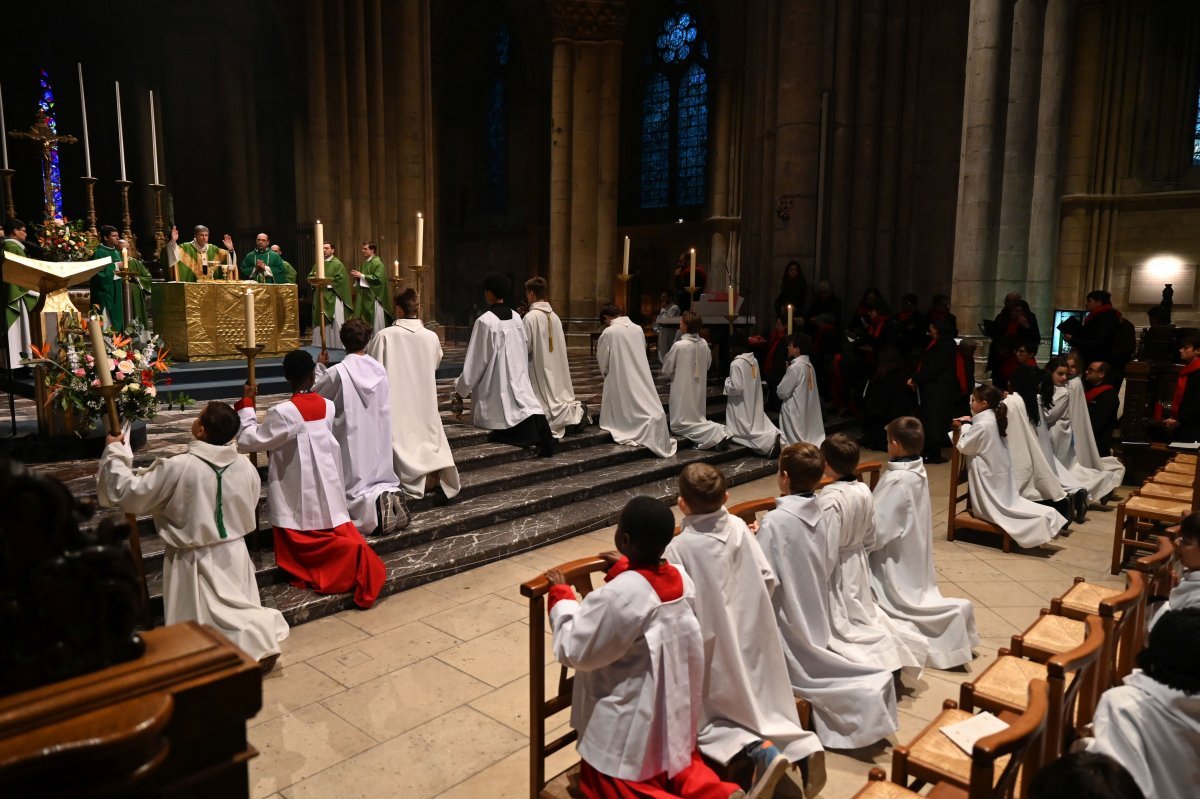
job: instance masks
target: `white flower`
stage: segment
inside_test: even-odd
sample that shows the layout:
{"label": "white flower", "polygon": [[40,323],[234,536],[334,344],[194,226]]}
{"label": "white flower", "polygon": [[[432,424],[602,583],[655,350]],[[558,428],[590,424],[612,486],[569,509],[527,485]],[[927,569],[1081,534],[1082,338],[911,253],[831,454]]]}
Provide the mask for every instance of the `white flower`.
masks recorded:
{"label": "white flower", "polygon": [[121,360],[117,366],[119,371],[127,375],[135,370],[137,368],[132,361],[126,360]]}
{"label": "white flower", "polygon": [[125,359],[128,355],[124,349],[115,349],[113,352],[113,358],[117,360]]}
{"label": "white flower", "polygon": [[122,390],[122,392],[133,392],[140,391],[142,387],[139,383],[127,383]]}
{"label": "white flower", "polygon": [[145,393],[152,397],[156,397],[157,393],[157,389],[154,385],[144,387]]}

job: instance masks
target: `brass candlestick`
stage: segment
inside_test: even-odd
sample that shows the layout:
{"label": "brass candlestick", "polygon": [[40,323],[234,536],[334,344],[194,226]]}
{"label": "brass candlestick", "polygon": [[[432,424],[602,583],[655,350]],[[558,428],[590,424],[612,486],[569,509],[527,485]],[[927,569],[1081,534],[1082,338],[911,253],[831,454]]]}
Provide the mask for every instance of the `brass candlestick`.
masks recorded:
{"label": "brass candlestick", "polygon": [[[11,169],[2,169],[0,173],[3,177],[5,192],[5,199],[6,219],[12,219],[16,217],[16,211],[13,196],[12,181],[15,171]],[[4,135],[3,131],[0,131],[0,135]]]}
{"label": "brass candlestick", "polygon": [[127,242],[130,255],[136,259],[141,257],[136,245],[136,236],[132,230],[132,221],[129,202],[129,192],[132,182],[127,180],[117,180],[116,183],[120,189],[122,200],[122,237]]}
{"label": "brass candlestick", "polygon": [[150,186],[154,190],[155,198],[154,235],[155,245],[155,260],[161,260],[161,253],[166,243],[166,235],[164,231],[164,222],[162,208],[162,193],[165,186],[164,184],[155,183]]}
{"label": "brass candlestick", "polygon": [[131,280],[139,274],[135,271],[123,268],[116,269],[116,274],[122,278],[123,286],[123,304],[125,325],[128,326],[131,321],[133,312],[132,295],[132,287]]}
{"label": "brass candlestick", "polygon": [[88,224],[87,231],[89,238],[98,240],[98,235],[97,220],[95,208],[94,189],[97,179],[91,176],[86,176],[80,179],[84,184],[86,200],[86,216]]}
{"label": "brass candlestick", "polygon": [[240,353],[247,359],[248,377],[248,384],[252,387],[256,387],[255,361],[258,356],[265,349],[265,345],[260,344],[253,347],[243,346],[237,348]]}
{"label": "brass candlestick", "polygon": [[102,385],[96,388],[105,400],[106,408],[106,414],[109,434],[115,436],[121,434],[121,423],[116,406],[115,399],[124,386],[114,384],[106,386]]}
{"label": "brass candlestick", "polygon": [[416,275],[417,288],[416,288],[418,296],[422,301],[421,318],[424,314],[424,309],[423,274],[432,267],[425,265],[412,265],[408,267]]}
{"label": "brass candlestick", "polygon": [[729,332],[731,337],[734,331],[734,321],[739,317],[735,314],[726,314],[725,317],[728,321],[729,325]]}
{"label": "brass candlestick", "polygon": [[324,306],[324,290],[332,285],[333,281],[331,278],[323,278],[311,276],[308,279],[309,284],[314,287],[315,292],[313,301],[319,303],[320,338],[322,352],[327,351],[327,346],[325,330],[326,322],[326,316]]}
{"label": "brass candlestick", "polygon": [[623,309],[627,314],[629,311],[629,282],[633,275],[623,272],[617,275],[618,279],[622,282],[622,295]]}

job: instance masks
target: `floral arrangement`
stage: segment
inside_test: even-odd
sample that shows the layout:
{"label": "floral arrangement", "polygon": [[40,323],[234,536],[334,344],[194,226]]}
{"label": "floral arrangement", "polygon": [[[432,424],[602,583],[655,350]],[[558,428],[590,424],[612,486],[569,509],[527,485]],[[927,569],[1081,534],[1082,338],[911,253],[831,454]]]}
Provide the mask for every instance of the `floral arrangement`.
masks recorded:
{"label": "floral arrangement", "polygon": [[[47,407],[57,404],[64,412],[75,414],[75,433],[82,437],[94,428],[97,418],[105,414],[105,402],[99,390],[100,382],[88,332],[74,316],[63,321],[56,344],[34,349],[34,357],[26,362],[46,366]],[[124,421],[148,420],[156,416],[160,406],[157,387],[160,382],[169,385],[172,381],[168,374],[172,362],[160,336],[133,320],[124,334],[111,329],[104,330],[104,340],[111,367],[113,384],[122,387],[115,400],[119,417]]]}
{"label": "floral arrangement", "polygon": [[81,261],[89,259],[95,248],[97,242],[91,239],[80,221],[71,222],[65,217],[47,218],[42,225],[36,229],[38,242],[45,251],[47,261]]}

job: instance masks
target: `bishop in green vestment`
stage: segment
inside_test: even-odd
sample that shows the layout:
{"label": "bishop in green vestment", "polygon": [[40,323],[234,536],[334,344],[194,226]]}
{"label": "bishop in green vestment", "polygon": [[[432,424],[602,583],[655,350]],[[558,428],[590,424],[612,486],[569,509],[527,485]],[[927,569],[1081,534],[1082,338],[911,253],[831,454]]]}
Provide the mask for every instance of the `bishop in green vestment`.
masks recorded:
{"label": "bishop in green vestment", "polygon": [[288,262],[282,258],[282,251],[280,245],[273,244],[270,249],[280,256],[284,269],[285,279],[283,282],[293,284],[297,284],[297,273],[294,267]]}
{"label": "bishop in green vestment", "polygon": [[234,264],[233,241],[227,233],[223,239],[229,251],[209,243],[210,230],[201,224],[194,227],[194,238],[192,242],[178,243],[178,229],[173,226],[171,232],[171,238],[167,245],[167,273],[170,277],[173,268],[177,269],[177,280],[181,282],[195,282],[206,274],[213,279],[224,279],[224,264]]}
{"label": "bishop in green vestment", "polygon": [[319,301],[315,296],[313,302],[313,344],[320,344],[321,307],[325,309],[325,340],[327,347],[342,348],[338,331],[342,323],[351,316],[353,311],[350,300],[350,283],[349,274],[345,266],[336,256],[334,246],[326,240],[324,244],[324,262],[325,278],[333,281],[331,285],[323,290],[323,296]]}
{"label": "bishop in green vestment", "polygon": [[391,324],[392,318],[388,312],[386,268],[377,254],[377,246],[375,242],[364,242],[361,247],[362,256],[366,259],[358,268],[350,272],[351,281],[353,286],[353,317],[368,322],[376,333]]}
{"label": "bishop in green vestment", "polygon": [[279,284],[287,282],[282,257],[271,249],[269,238],[266,233],[259,233],[256,237],[256,246],[242,261],[239,269],[241,280],[252,280],[259,283],[270,283]]}
{"label": "bishop in green vestment", "polygon": [[[1,283],[5,300],[5,330],[8,337],[10,366],[15,369],[20,365],[21,351],[29,349],[28,315],[36,305],[38,298],[36,294],[20,286],[9,283]],[[11,220],[6,230],[7,236],[4,242],[4,250],[13,254],[26,255],[24,243],[27,233],[25,224],[19,220]]]}
{"label": "bishop in green vestment", "polygon": [[89,281],[91,305],[99,307],[107,316],[110,327],[119,331],[125,328],[125,321],[122,279],[116,273],[122,266],[122,253],[119,247],[119,234],[116,228],[110,225],[102,225],[99,231],[101,241],[92,255],[93,259],[110,258],[110,262],[100,269]]}

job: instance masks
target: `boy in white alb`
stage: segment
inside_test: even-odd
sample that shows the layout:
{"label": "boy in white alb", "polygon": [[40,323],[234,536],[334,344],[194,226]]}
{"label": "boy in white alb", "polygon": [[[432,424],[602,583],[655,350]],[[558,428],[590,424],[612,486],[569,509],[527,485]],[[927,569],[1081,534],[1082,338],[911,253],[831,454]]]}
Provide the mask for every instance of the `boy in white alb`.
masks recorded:
{"label": "boy in white alb", "polygon": [[784,444],[808,443],[819,446],[825,437],[825,433],[820,394],[818,390],[815,370],[807,354],[812,348],[812,338],[800,332],[790,337],[787,343],[787,353],[790,362],[776,390],[778,397],[783,401],[780,411],[780,424]]}
{"label": "boy in white alb", "polygon": [[[368,535],[391,531],[395,525],[403,526],[408,519],[399,484],[392,463],[391,428],[388,377],[383,365],[365,354],[364,349],[373,331],[369,322],[353,318],[342,325],[339,335],[346,349],[346,358],[331,368],[326,368],[329,353],[321,352],[313,392],[333,401],[335,411],[333,433],[340,445],[347,509],[356,528]],[[402,518],[396,519],[397,510]]]}
{"label": "boy in white alb", "polygon": [[1179,582],[1170,592],[1168,599],[1157,610],[1150,623],[1151,628],[1166,611],[1194,608],[1200,608],[1200,512],[1194,512],[1182,520],[1179,535],[1176,542],[1176,551],[1180,567]]}
{"label": "boy in white alb", "polygon": [[678,443],[671,438],[667,418],[650,371],[647,358],[644,331],[611,303],[600,311],[600,319],[604,328],[597,343],[597,363],[604,382],[599,426],[611,434],[616,443],[633,446],[644,446],[659,457],[673,457]]}
{"label": "boy in white alb", "polygon": [[149,469],[132,469],[132,453],[123,436],[108,436],[98,471],[98,496],[103,506],[118,507],[130,514],[152,514],[157,532],[164,542],[163,591],[166,625],[192,620],[213,626],[268,669],[280,653],[278,643],[288,636],[289,628],[278,610],[261,606],[254,568],[243,538],[257,528],[256,509],[262,485],[256,468],[231,444],[239,426],[237,415],[228,404],[213,401],[195,419],[187,453],[156,461]]}
{"label": "boy in white alb", "polygon": [[895,689],[890,671],[852,662],[830,649],[829,572],[828,537],[825,532],[821,508],[813,493],[824,472],[824,462],[817,446],[803,443],[786,446],[780,455],[778,481],[781,495],[760,523],[758,542],[779,583],[772,598],[793,692],[812,704],[814,729],[825,748],[857,748],[873,744],[896,732],[898,724]]}
{"label": "boy in white alb", "polygon": [[524,283],[529,310],[523,320],[529,351],[529,374],[532,388],[540,403],[554,438],[561,439],[567,431],[578,432],[587,426],[586,406],[575,398],[567,352],[567,346],[560,319],[547,300],[548,288],[544,277],[534,277]]}
{"label": "boy in white alb", "polygon": [[875,541],[869,555],[872,583],[879,606],[891,617],[914,624],[928,641],[927,666],[939,669],[952,669],[970,662],[973,658],[972,647],[979,644],[971,601],[944,597],[940,594],[934,569],[932,546],[932,515],[927,476],[921,455],[925,444],[922,423],[914,417],[899,417],[886,426],[890,464],[874,490]]}
{"label": "boy in white alb", "polygon": [[373,606],[387,576],[382,562],[352,523],[346,507],[340,449],[333,435],[334,403],[312,392],[315,362],[304,349],[288,353],[283,360],[284,375],[294,391],[293,397],[269,410],[260,426],[255,411],[255,389],[247,385],[237,407],[242,427],[237,439],[239,452],[269,451],[268,513],[274,532],[276,564],[298,579],[292,585],[328,594],[354,591],[354,602],[363,609]]}
{"label": "boy in white alb", "polygon": [[780,444],[781,431],[770,421],[765,412],[760,369],[755,355],[747,349],[745,339],[731,343],[731,351],[736,356],[731,363],[729,375],[724,384],[724,394],[728,397],[725,424],[734,441],[766,457],[777,457]]}
{"label": "boy in white alb", "polygon": [[706,419],[707,375],[711,360],[710,344],[699,337],[700,317],[695,312],[686,311],[681,318],[681,336],[663,361],[662,374],[672,380],[669,394],[670,428],[672,433],[687,439],[700,449],[727,449],[730,442],[730,433],[723,425]]}
{"label": "boy in white alb", "polygon": [[[578,602],[563,573],[553,569],[545,575],[552,584],[548,602],[556,660],[576,670],[571,710],[571,724],[578,732],[581,793],[591,799],[619,799],[631,797],[687,797],[691,799],[721,799],[745,795],[735,784],[721,783],[696,750],[697,724],[700,716],[704,655],[700,629],[694,613],[695,589],[685,571],[660,559],[673,534],[674,516],[666,506],[650,497],[634,497],[621,512],[614,538],[618,551],[609,556],[614,563],[603,585]],[[751,796],[768,796],[787,764],[776,756]]]}
{"label": "boy in white alb", "polygon": [[678,504],[683,515],[680,534],[671,541],[663,555],[667,561],[682,566],[696,584],[696,610],[707,656],[698,746],[708,758],[726,764],[743,750],[751,752],[768,739],[793,764],[823,749],[815,734],[801,728],[772,611],[770,594],[776,587],[775,577],[746,523],[726,511],[726,479],[720,470],[710,464],[696,463],[686,466],[680,476]]}
{"label": "boy in white alb", "polygon": [[821,446],[826,475],[835,479],[817,494],[830,550],[830,625],[832,634],[829,647],[852,661],[894,672],[902,668],[922,669],[926,660],[928,641],[911,624],[890,619],[874,600],[866,551],[874,545],[875,534],[874,511],[871,491],[855,474],[860,454],[859,447],[848,435],[837,433],[825,439]]}

